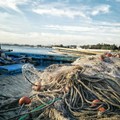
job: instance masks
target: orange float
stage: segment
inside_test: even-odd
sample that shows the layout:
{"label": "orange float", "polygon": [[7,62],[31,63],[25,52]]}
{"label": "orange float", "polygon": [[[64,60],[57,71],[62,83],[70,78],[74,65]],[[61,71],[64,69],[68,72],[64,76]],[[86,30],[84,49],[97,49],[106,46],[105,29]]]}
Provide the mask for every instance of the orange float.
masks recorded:
{"label": "orange float", "polygon": [[111,53],[107,53],[106,56],[108,57],[112,57],[112,54]]}
{"label": "orange float", "polygon": [[104,107],[100,107],[99,109],[98,107],[98,111],[103,112],[107,111],[106,110]]}
{"label": "orange float", "polygon": [[38,82],[33,83],[36,84],[31,88],[36,91],[40,91],[41,87],[41,83],[37,81]]}
{"label": "orange float", "polygon": [[25,96],[23,96],[23,97],[19,99],[19,105],[27,104],[31,103],[31,99],[29,97]]}
{"label": "orange float", "polygon": [[101,101],[98,99],[96,99],[92,101],[92,103],[91,107],[94,107],[98,105]]}

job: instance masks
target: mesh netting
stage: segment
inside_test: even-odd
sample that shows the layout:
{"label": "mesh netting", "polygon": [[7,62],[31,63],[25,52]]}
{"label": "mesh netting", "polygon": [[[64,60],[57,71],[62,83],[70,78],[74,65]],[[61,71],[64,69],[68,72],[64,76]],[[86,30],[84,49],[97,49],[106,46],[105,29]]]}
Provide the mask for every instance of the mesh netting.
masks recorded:
{"label": "mesh netting", "polygon": [[[120,59],[118,58],[106,58],[106,61],[102,61],[97,58],[99,57],[93,57],[92,59],[90,58],[85,58],[76,60],[75,62],[70,65],[52,65],[42,72],[37,71],[32,65],[28,64],[24,66],[23,67],[23,75],[26,76],[29,81],[34,81],[36,80],[40,82],[42,86],[40,91],[34,92],[36,95],[34,100],[39,102],[43,104],[46,104],[46,100],[50,100],[55,101],[56,98],[61,98],[61,102],[54,103],[54,108],[59,111],[61,111],[66,118],[70,118],[75,119],[80,118],[78,117],[84,114],[84,115],[88,115],[92,117],[97,119],[97,116],[100,115],[116,114],[120,113],[119,108],[120,110]],[[94,105],[93,106],[93,101],[97,99],[98,100],[100,101]],[[99,110],[100,108],[104,109],[104,112]],[[64,107],[59,107],[62,106]]]}
{"label": "mesh netting", "polygon": [[22,73],[25,78],[26,79],[32,82],[36,82],[35,81],[40,79],[40,72],[31,64],[27,64],[23,65],[22,69]]}

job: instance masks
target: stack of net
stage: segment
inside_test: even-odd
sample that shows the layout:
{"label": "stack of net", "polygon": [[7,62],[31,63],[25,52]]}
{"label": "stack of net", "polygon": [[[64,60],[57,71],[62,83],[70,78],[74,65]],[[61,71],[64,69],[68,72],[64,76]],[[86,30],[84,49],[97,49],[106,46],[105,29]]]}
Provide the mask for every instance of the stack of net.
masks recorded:
{"label": "stack of net", "polygon": [[[46,110],[50,111],[49,112],[45,112],[49,118],[49,119],[53,117],[53,116],[49,114],[51,110],[53,108],[59,112],[61,112],[64,117],[68,119],[78,119],[83,117],[83,119],[90,119],[91,117],[95,119],[98,119],[98,117],[102,117],[116,115],[120,114],[120,63],[120,59],[118,58],[109,58],[109,61],[102,61],[97,57],[90,58],[88,57],[86,58],[79,59],[74,62],[74,63],[66,65],[52,65],[47,68],[42,72],[37,71],[32,65],[28,64],[23,67],[23,75],[32,82],[36,81],[40,81],[42,86],[40,91],[34,92],[33,90],[31,94],[35,94],[34,100],[38,101],[38,103],[46,104],[47,99],[48,100],[53,100],[53,102],[56,98],[60,98],[60,100],[54,103],[52,106],[50,105],[49,109],[45,109],[41,114]],[[99,100],[99,102],[94,104],[93,103],[94,100]],[[104,111],[99,111],[100,108],[104,108]]]}

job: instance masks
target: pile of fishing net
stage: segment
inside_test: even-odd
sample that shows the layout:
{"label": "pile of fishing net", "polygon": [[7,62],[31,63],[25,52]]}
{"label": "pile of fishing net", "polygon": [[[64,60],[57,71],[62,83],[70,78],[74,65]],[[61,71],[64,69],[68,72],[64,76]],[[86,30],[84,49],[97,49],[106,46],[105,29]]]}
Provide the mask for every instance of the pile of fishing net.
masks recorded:
{"label": "pile of fishing net", "polygon": [[[76,61],[71,64],[66,64],[68,65],[63,64],[57,65],[52,65],[47,68],[42,72],[39,71],[31,65],[27,64],[23,66],[23,74],[26,79],[30,82],[31,82],[32,86],[39,85],[35,83],[37,82],[40,86],[40,90],[35,90],[37,89],[32,90],[31,95],[32,102],[30,106],[34,114],[36,111],[36,115],[32,114],[34,119],[54,119],[58,120],[67,119],[99,119],[103,117],[112,117],[116,115],[118,120],[120,118],[119,114],[120,114],[120,64],[120,58],[108,57],[107,57],[103,60],[100,59],[98,55],[94,57],[86,57],[77,59]],[[36,106],[37,106],[40,105],[37,110]]]}
{"label": "pile of fishing net", "polygon": [[19,120],[25,120],[29,119],[38,120],[75,120],[79,119],[90,120],[90,119],[95,120],[111,117],[111,119],[120,119],[120,83],[120,58],[107,57],[103,60],[101,60],[99,56],[96,56],[92,57],[86,57],[77,59],[76,61],[71,64],[54,64],[48,67],[43,71],[38,71],[33,65],[29,64],[24,65],[22,71],[23,75],[27,81],[28,80],[31,84],[31,88],[33,89],[30,94],[31,103],[24,108],[24,110],[22,106],[17,117],[19,117]]}

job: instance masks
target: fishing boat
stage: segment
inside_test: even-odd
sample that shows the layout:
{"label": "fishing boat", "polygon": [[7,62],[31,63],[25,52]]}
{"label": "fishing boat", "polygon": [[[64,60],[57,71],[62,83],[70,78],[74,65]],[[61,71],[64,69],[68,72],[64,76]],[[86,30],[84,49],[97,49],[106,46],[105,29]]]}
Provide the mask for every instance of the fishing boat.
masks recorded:
{"label": "fishing boat", "polygon": [[0,62],[2,65],[0,67],[0,74],[11,74],[21,72],[22,66],[22,65],[26,63],[30,63],[36,66],[46,66],[46,67],[52,64],[70,63],[77,59],[78,57],[63,55],[46,54],[29,53],[17,52],[10,52],[6,51],[8,52],[4,52],[4,54],[2,58],[0,58]]}
{"label": "fishing boat", "polygon": [[10,64],[12,65],[8,65],[0,66],[0,74],[15,74],[21,72],[23,64]]}

